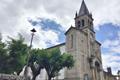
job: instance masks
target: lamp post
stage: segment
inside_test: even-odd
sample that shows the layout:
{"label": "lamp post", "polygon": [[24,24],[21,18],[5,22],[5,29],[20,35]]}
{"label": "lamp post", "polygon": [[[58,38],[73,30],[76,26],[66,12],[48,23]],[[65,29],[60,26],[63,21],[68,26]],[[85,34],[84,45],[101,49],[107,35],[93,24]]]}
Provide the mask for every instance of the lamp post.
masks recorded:
{"label": "lamp post", "polygon": [[30,43],[30,49],[32,46],[32,44],[34,33],[37,31],[33,28],[34,29],[30,30],[32,32],[31,36],[32,35]]}
{"label": "lamp post", "polygon": [[28,73],[29,62],[30,54],[30,48],[31,50],[33,40],[34,34],[36,31],[34,27],[33,29],[29,31],[33,32],[31,33],[31,37],[30,44],[28,52],[27,63],[25,68],[24,73],[25,78],[29,79],[29,76],[27,75]]}

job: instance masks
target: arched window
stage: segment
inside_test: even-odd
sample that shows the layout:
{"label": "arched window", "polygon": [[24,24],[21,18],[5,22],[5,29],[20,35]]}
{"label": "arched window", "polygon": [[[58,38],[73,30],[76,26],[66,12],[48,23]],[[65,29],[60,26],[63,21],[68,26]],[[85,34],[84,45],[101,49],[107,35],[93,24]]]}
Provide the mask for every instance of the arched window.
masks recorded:
{"label": "arched window", "polygon": [[96,60],[95,65],[96,67],[100,67],[99,61],[98,63]]}
{"label": "arched window", "polygon": [[82,26],[86,25],[85,24],[84,20],[80,21],[82,22]]}

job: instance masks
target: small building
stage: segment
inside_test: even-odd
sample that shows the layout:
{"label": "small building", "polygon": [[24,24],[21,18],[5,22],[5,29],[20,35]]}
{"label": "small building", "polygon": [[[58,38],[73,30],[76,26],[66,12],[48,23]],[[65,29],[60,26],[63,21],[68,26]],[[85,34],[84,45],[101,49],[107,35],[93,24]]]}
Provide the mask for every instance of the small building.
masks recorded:
{"label": "small building", "polygon": [[117,80],[117,76],[112,74],[112,71],[110,66],[109,68],[108,66],[107,71],[108,72],[104,71],[104,80]]}

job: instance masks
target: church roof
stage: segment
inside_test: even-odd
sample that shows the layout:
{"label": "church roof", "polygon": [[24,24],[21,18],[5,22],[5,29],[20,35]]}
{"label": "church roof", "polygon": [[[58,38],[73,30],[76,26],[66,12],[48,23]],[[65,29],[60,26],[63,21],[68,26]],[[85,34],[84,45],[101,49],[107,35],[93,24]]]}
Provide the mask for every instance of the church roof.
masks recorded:
{"label": "church roof", "polygon": [[85,32],[75,27],[71,26],[65,33],[65,35],[71,30],[75,30],[79,31],[84,34],[87,35]]}
{"label": "church roof", "polygon": [[65,35],[72,29],[77,29],[75,27],[71,26],[65,33]]}
{"label": "church roof", "polygon": [[83,0],[79,11],[79,16],[87,14],[88,16],[89,13],[88,9],[84,1],[85,0]]}
{"label": "church roof", "polygon": [[64,46],[65,45],[65,41],[64,43],[61,43],[57,45],[46,48],[47,49],[56,48],[57,47]]}

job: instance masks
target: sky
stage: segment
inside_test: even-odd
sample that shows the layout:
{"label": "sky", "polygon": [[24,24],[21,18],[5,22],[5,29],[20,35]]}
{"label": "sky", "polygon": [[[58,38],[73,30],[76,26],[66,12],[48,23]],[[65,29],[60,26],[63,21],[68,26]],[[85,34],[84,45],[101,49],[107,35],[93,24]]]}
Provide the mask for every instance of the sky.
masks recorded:
{"label": "sky", "polygon": [[[18,33],[22,34],[25,39],[26,43],[30,43],[31,34],[30,30],[34,27],[37,31],[35,34],[33,42],[33,47],[45,48],[61,43],[65,42],[65,36],[64,34],[69,28],[72,24],[74,27],[74,19],[76,11],[79,11],[82,0],[34,0],[0,0],[0,34],[1,32],[4,40],[5,41],[6,41],[8,36],[14,37],[16,38],[18,34]],[[102,44],[101,49],[102,56],[103,62],[103,68],[106,70],[107,67],[112,67],[113,72],[115,75],[118,69],[120,70],[120,4],[120,0],[85,0],[85,2],[89,10],[92,14],[94,19],[94,27],[96,34],[96,39]]]}

